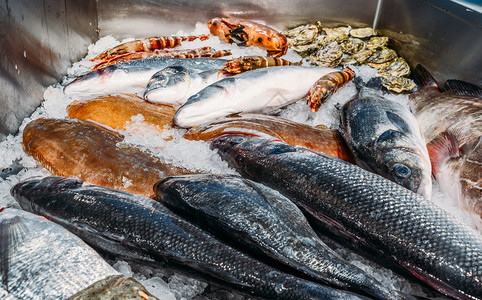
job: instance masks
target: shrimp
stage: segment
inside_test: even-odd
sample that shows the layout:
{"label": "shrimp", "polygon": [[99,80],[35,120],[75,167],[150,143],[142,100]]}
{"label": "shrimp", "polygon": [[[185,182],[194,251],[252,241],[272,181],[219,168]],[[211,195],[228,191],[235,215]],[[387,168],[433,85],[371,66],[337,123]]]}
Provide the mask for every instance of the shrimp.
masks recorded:
{"label": "shrimp", "polygon": [[238,58],[229,60],[227,62],[221,70],[220,73],[233,75],[238,74],[243,72],[260,68],[277,66],[294,65],[301,65],[302,62],[295,63],[279,58],[275,57],[253,56],[243,56]]}

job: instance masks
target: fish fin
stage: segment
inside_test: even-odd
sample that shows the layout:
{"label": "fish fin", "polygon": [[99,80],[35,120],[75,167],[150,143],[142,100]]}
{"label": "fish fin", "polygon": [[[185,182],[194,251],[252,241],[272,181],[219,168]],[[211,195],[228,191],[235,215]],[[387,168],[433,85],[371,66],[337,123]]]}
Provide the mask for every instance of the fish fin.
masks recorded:
{"label": "fish fin", "polygon": [[412,76],[414,80],[419,87],[431,87],[438,88],[438,84],[437,83],[433,77],[425,67],[420,64],[416,66],[416,68],[412,70]]}
{"label": "fish fin", "polygon": [[0,271],[2,278],[1,282],[5,289],[8,293],[8,283],[9,263],[11,255],[17,250],[19,244],[21,244],[24,239],[26,235],[27,229],[20,218],[17,216],[0,222]]}
{"label": "fish fin", "polygon": [[435,176],[439,171],[441,166],[446,160],[450,158],[456,157],[460,156],[458,143],[455,136],[451,133],[445,132],[440,135],[427,144],[427,148],[431,162],[432,166],[432,172]]}
{"label": "fish fin", "polygon": [[444,85],[443,90],[445,92],[454,94],[458,95],[469,96],[475,97],[482,98],[482,88],[476,85],[466,82],[458,80],[452,80],[454,79],[450,80],[447,80]]}

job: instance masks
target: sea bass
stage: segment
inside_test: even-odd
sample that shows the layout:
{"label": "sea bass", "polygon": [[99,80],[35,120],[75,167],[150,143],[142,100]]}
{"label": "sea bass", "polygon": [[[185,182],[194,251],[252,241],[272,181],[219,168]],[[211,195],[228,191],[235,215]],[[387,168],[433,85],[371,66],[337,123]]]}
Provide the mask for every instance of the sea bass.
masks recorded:
{"label": "sea bass", "polygon": [[152,75],[161,70],[167,67],[175,64],[190,69],[202,71],[216,68],[220,69],[225,64],[226,60],[213,58],[182,58],[158,57],[156,58],[140,59],[108,66],[102,69],[92,71],[77,78],[64,87],[64,94],[70,97],[74,97],[80,99],[92,98],[111,94],[128,93],[142,95]]}
{"label": "sea bass", "polygon": [[67,112],[69,117],[85,120],[91,120],[110,127],[114,129],[121,129],[125,130],[128,122],[132,121],[132,117],[141,115],[144,122],[154,126],[161,132],[164,126],[169,125],[176,110],[172,106],[164,105],[157,105],[148,103],[138,96],[129,94],[122,94],[120,95],[112,95],[100,97],[88,100],[76,100],[67,106]]}
{"label": "sea bass", "polygon": [[[96,252],[79,238],[59,225],[29,212],[13,208],[8,208],[0,212],[0,269],[2,277],[1,288],[8,292],[9,296],[24,300],[31,299],[66,299],[79,292],[84,292],[90,289],[91,284],[97,284],[114,279],[125,278],[113,268]],[[134,289],[127,289],[123,286],[124,295],[129,295],[133,299],[152,299],[140,284],[131,279],[146,297],[142,298]],[[106,287],[98,291],[102,293],[106,292]]]}
{"label": "sea bass", "polygon": [[355,162],[351,153],[339,131],[326,128],[322,126],[311,126],[299,123],[283,118],[261,114],[251,114],[247,113],[232,116],[228,116],[214,122],[192,127],[185,133],[184,138],[191,140],[211,140],[222,134],[239,134],[264,137],[269,136],[279,139],[289,144],[302,146],[348,161]]}
{"label": "sea bass", "polygon": [[351,100],[342,107],[341,114],[341,132],[353,154],[358,165],[367,170],[374,172],[430,199],[432,190],[431,169],[431,164],[425,141],[415,118],[405,106],[400,103],[374,95],[370,95]]}
{"label": "sea bass", "polygon": [[351,164],[302,147],[298,147],[279,142],[258,138],[247,138],[236,136],[220,136],[212,142],[211,146],[234,168],[243,176],[264,184],[279,191],[293,201],[311,216],[318,220],[317,226],[325,225],[322,230],[330,230],[344,239],[357,240],[371,248],[388,262],[395,262],[442,293],[458,299],[473,299],[482,297],[482,236],[476,231],[461,223],[430,201],[424,201],[421,196],[389,180]]}
{"label": "sea bass", "polygon": [[[481,88],[460,82],[452,88],[453,81],[448,81],[444,92],[440,92],[436,82],[427,70],[419,65],[413,72],[414,77],[421,88],[416,92],[410,95],[416,117],[425,136],[432,163],[432,169],[436,179],[439,183],[440,189],[446,193],[462,207],[467,210],[476,214],[473,220],[475,226],[482,231],[482,117],[482,103]],[[457,95],[467,91],[475,96]]]}
{"label": "sea bass", "polygon": [[378,299],[402,299],[403,297],[395,291],[390,291],[374,278],[355,266],[344,260],[320,240],[296,205],[278,192],[253,181],[230,175],[229,176],[210,175],[192,175],[166,178],[155,185],[157,199],[178,214],[198,223],[202,228],[206,228],[219,237],[236,244],[240,249],[250,249],[254,256],[264,255],[275,260],[277,265],[281,263],[307,275],[313,280],[354,292],[366,293]]}
{"label": "sea bass", "polygon": [[236,113],[247,112],[267,112],[287,105],[304,97],[308,92],[311,86],[322,76],[335,70],[330,68],[291,66],[279,66],[281,67],[257,69],[239,74],[233,77],[225,78],[210,85],[190,97],[185,104],[178,109],[173,120],[174,125],[185,128],[212,121],[217,118]]}
{"label": "sea bass", "polygon": [[214,69],[199,72],[179,65],[172,65],[174,66],[167,67],[157,72],[152,76],[147,85],[143,95],[144,99],[152,103],[165,104],[177,106],[184,104],[191,95],[195,94],[207,86],[226,77],[226,76],[220,73],[218,69],[212,68]]}
{"label": "sea bass", "polygon": [[73,119],[38,119],[29,123],[25,128],[23,136],[23,146],[26,153],[32,156],[54,175],[65,176],[75,176],[90,183],[122,190],[146,196],[154,196],[152,186],[161,178],[174,175],[190,174],[187,170],[167,164],[151,154],[136,147],[127,145],[120,146],[116,145],[123,141],[123,136],[116,132],[109,130],[91,122]]}
{"label": "sea bass", "polygon": [[337,290],[289,275],[256,260],[218,240],[200,228],[184,220],[156,201],[148,198],[97,186],[85,186],[81,180],[57,177],[48,177],[43,179],[22,182],[12,187],[12,194],[24,209],[40,214],[60,224],[96,247],[120,257],[158,266],[166,264],[179,267],[193,274],[202,274],[204,279],[226,287],[235,288],[247,294],[270,299],[361,299],[355,295]]}

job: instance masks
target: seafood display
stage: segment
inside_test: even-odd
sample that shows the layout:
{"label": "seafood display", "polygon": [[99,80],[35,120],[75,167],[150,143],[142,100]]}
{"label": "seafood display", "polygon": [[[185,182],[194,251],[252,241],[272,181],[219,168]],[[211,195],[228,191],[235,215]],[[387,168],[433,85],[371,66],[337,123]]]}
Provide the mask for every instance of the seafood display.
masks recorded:
{"label": "seafood display", "polygon": [[161,132],[163,127],[170,124],[175,112],[173,107],[165,105],[157,105],[146,102],[141,98],[134,95],[126,94],[112,95],[86,100],[76,100],[66,107],[69,118],[74,118],[84,120],[91,120],[109,127],[113,129],[126,129],[126,124],[136,116],[142,116],[143,121],[154,126]]}
{"label": "seafood display", "polygon": [[341,112],[341,131],[359,166],[393,181],[405,187],[410,190],[430,199],[432,194],[431,165],[426,143],[415,118],[406,107],[397,102],[385,99],[373,94],[371,95],[363,94],[358,98],[350,101],[343,106]]}
{"label": "seafood display", "polygon": [[201,175],[170,177],[157,183],[155,187],[157,198],[169,208],[188,219],[196,222],[221,237],[225,236],[243,248],[249,248],[255,255],[262,253],[275,260],[309,276],[311,279],[355,292],[362,291],[378,299],[403,299],[401,295],[382,286],[377,280],[338,256],[335,252],[322,242],[313,230],[304,216],[294,203],[277,192],[260,184],[235,176]]}
{"label": "seafood display", "polygon": [[184,134],[184,138],[191,140],[211,140],[223,134],[239,134],[251,136],[259,136],[263,137],[268,136],[281,140],[289,144],[302,146],[350,162],[354,162],[353,157],[339,131],[326,128],[322,126],[311,126],[295,122],[282,118],[268,115],[258,114],[240,114],[226,117],[214,122],[192,127]]}
{"label": "seafood display", "polygon": [[[0,243],[0,269],[2,276],[2,286],[10,295],[19,299],[64,299],[86,290],[93,284],[103,282],[112,278],[124,278],[95,251],[86,244],[78,237],[70,232],[62,226],[26,211],[13,208],[8,208],[0,212],[0,236],[2,243]],[[140,297],[137,292],[124,286],[119,289],[131,299],[156,299],[148,294],[142,286],[131,278],[138,291],[142,291],[146,297]],[[99,292],[112,291],[112,289],[103,287]]]}
{"label": "seafood display", "polygon": [[24,209],[50,218],[81,237],[95,247],[116,255],[150,263],[165,264],[205,275],[206,279],[227,287],[237,289],[249,295],[271,299],[364,299],[351,293],[331,288],[284,273],[245,254],[217,239],[202,229],[181,218],[156,201],[148,198],[97,186],[85,186],[81,180],[58,177],[47,177],[40,180],[33,180],[22,182],[13,187],[12,194]]}
{"label": "seafood display", "polygon": [[152,197],[153,193],[152,186],[157,180],[168,176],[193,173],[187,170],[164,163],[156,157],[136,147],[127,145],[120,147],[116,145],[124,140],[122,135],[90,122],[73,119],[38,119],[29,123],[24,131],[23,138],[24,151],[32,156],[54,175],[65,176],[75,176],[90,183]]}
{"label": "seafood display", "polygon": [[333,69],[319,67],[313,68],[298,66],[283,66],[274,68],[262,68],[239,74],[234,77],[226,78],[208,86],[188,99],[186,103],[177,110],[172,123],[180,127],[186,128],[208,122],[232,114],[244,112],[267,112],[285,106],[306,96],[309,89],[320,77],[333,71]]}
{"label": "seafood display", "polygon": [[[482,230],[482,150],[481,146],[482,126],[482,104],[479,88],[461,82],[453,88],[449,88],[444,92],[440,92],[435,80],[425,68],[419,65],[414,71],[415,78],[421,87],[418,91],[410,95],[418,122],[427,142],[432,163],[432,170],[435,177],[444,191],[459,203],[461,207],[477,215],[474,222],[478,229]],[[457,94],[451,91],[458,90]]]}
{"label": "seafood display", "polygon": [[258,138],[248,138],[236,136],[220,136],[212,142],[211,146],[233,167],[244,177],[258,182],[277,190],[297,204],[304,211],[318,220],[318,225],[346,239],[357,240],[377,252],[381,258],[393,261],[440,292],[458,299],[473,299],[482,297],[482,269],[480,264],[482,253],[482,237],[480,233],[462,224],[440,208],[407,189],[382,177],[350,164],[305,148],[293,146],[280,142]]}
{"label": "seafood display", "polygon": [[267,50],[268,56],[280,57],[287,53],[288,43],[286,37],[281,33],[270,27],[252,21],[236,18],[213,18],[207,23],[211,34],[218,37],[224,42],[235,43],[241,46],[254,46],[262,49]]}

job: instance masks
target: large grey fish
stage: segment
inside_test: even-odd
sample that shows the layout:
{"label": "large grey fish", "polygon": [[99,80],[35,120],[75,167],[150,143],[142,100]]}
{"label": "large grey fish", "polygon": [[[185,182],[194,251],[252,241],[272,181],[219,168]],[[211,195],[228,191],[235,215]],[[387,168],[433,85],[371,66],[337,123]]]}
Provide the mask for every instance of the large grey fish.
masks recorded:
{"label": "large grey fish", "polygon": [[294,203],[276,191],[260,184],[237,176],[222,176],[207,174],[170,177],[158,182],[155,186],[157,198],[169,208],[187,219],[195,221],[203,228],[208,228],[215,234],[237,244],[240,248],[247,248],[257,255],[264,254],[277,262],[288,266],[308,275],[311,279],[343,289],[364,293],[379,299],[400,299],[405,297],[397,292],[386,288],[374,278],[355,266],[339,257],[335,252],[319,239],[302,213]]}
{"label": "large grey fish", "polygon": [[398,102],[382,98],[374,94],[365,94],[348,102],[341,109],[341,133],[355,157],[357,164],[367,170],[374,172],[430,199],[432,190],[431,164],[424,137],[420,130],[416,119],[407,107]]}
{"label": "large grey fish", "polygon": [[226,61],[222,59],[210,58],[182,58],[159,57],[131,61],[108,66],[105,68],[92,71],[77,78],[64,87],[64,94],[70,97],[74,97],[82,99],[112,94],[131,93],[142,95],[145,90],[147,84],[153,75],[158,71],[175,64],[189,69],[196,70],[199,72],[216,68],[220,69],[224,65]]}
{"label": "large grey fish", "polygon": [[144,99],[152,103],[173,105],[178,106],[184,104],[191,95],[195,94],[205,87],[213,83],[227,77],[219,72],[219,68],[215,68],[199,72],[180,65],[174,65],[165,68],[157,72],[152,76],[147,85],[143,95]]}
{"label": "large grey fish", "polygon": [[221,136],[214,140],[211,145],[233,167],[244,177],[257,181],[278,190],[319,221],[317,226],[324,224],[326,228],[346,239],[357,240],[371,248],[388,262],[395,262],[442,293],[458,299],[474,299],[482,297],[482,236],[476,231],[461,223],[442,209],[429,201],[424,201],[421,196],[393,182],[359,167],[312,150],[283,143],[259,138],[247,138],[236,136]]}
{"label": "large grey fish", "polygon": [[335,69],[319,67],[282,66],[274,68],[262,68],[239,74],[233,77],[225,78],[210,85],[190,97],[184,105],[179,108],[172,121],[175,125],[186,128],[213,120],[217,118],[236,113],[247,112],[267,112],[287,105],[305,96],[313,84],[322,76],[334,71]]}
{"label": "large grey fish", "polygon": [[97,186],[84,186],[81,180],[58,177],[47,177],[43,179],[22,182],[12,187],[12,194],[17,200],[22,208],[44,216],[58,223],[79,236],[95,247],[121,257],[159,266],[167,262],[168,266],[177,266],[188,272],[200,273],[204,279],[223,286],[237,289],[245,293],[270,299],[360,299],[361,297],[289,275],[254,259],[220,241],[200,228],[181,218],[156,201],[149,198]]}
{"label": "large grey fish", "polygon": [[409,97],[413,104],[414,112],[425,136],[432,164],[432,170],[441,190],[445,192],[463,208],[470,212],[475,213],[473,223],[482,232],[482,89],[469,84],[452,80],[445,83],[444,92],[440,92],[437,83],[427,70],[420,65],[414,69],[413,74],[420,88],[417,92],[412,93]]}
{"label": "large grey fish", "polygon": [[[125,278],[100,257],[93,249],[84,243],[81,239],[59,225],[49,221],[44,218],[25,211],[11,208],[0,211],[0,269],[2,277],[1,286],[10,296],[20,299],[65,299],[79,293],[89,290],[91,285],[98,284],[114,279],[124,282]],[[124,285],[123,292],[129,294],[132,299],[144,299],[131,289],[126,290]],[[156,299],[149,296],[140,284],[135,282],[134,284],[141,288],[147,299]],[[107,292],[105,288],[97,292]]]}

